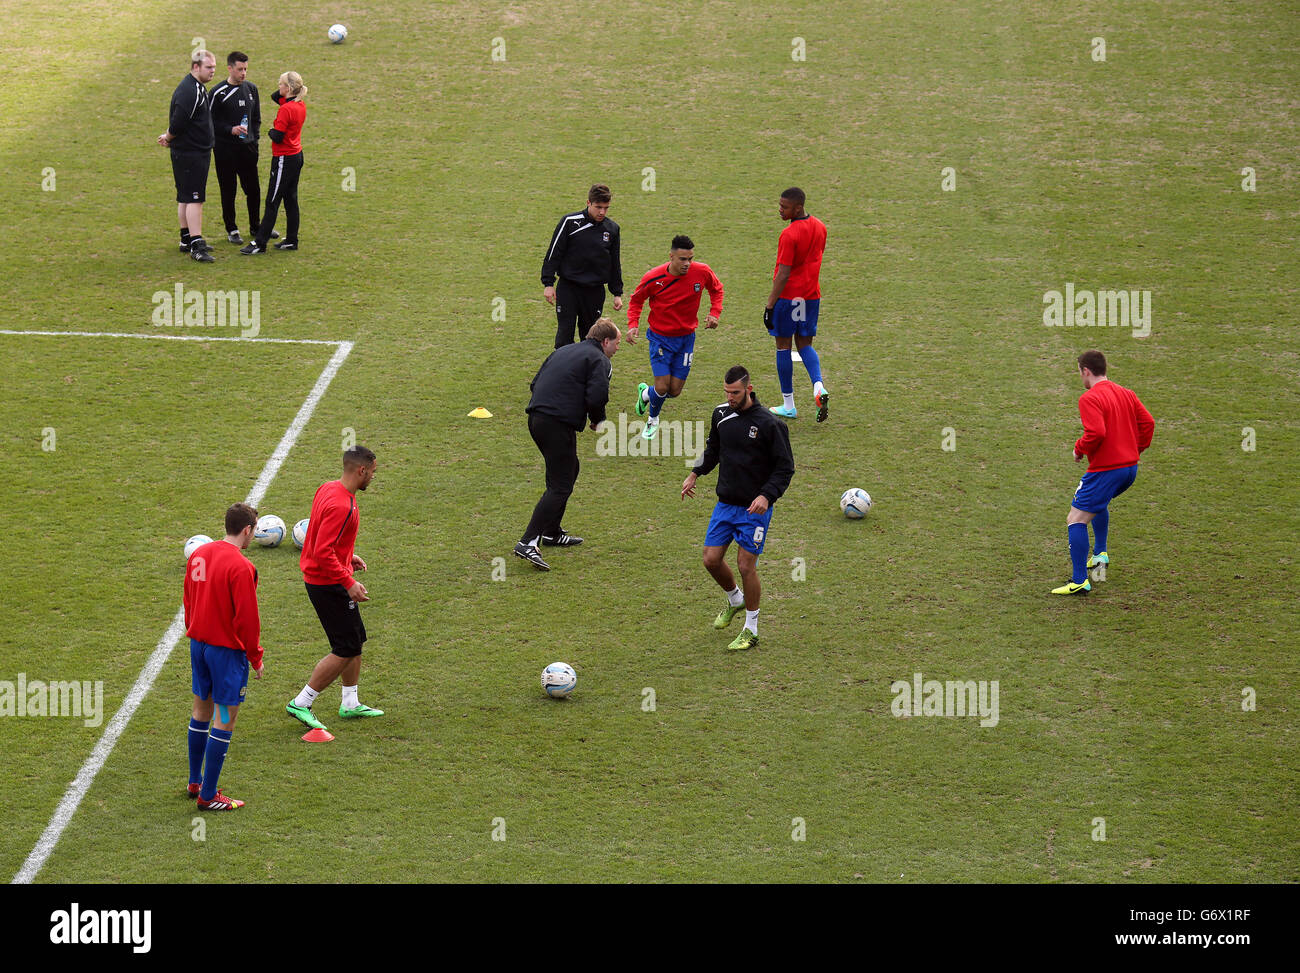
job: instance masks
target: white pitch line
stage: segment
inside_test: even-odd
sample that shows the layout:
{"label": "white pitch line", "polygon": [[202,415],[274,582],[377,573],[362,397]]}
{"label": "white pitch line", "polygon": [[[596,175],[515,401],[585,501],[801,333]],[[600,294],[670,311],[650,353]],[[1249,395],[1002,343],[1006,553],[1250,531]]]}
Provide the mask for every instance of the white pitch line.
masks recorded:
{"label": "white pitch line", "polygon": [[[65,793],[46,828],[11,884],[31,884],[53,852],[62,834],[135,713],[147,695],[158,675],[184,634],[184,610],[182,606],[172,620],[119,709],[108,723],[102,736]],[[245,502],[257,507],[328,387],[353,348],[353,341],[316,343],[337,345],[337,349],[268,461]],[[31,332],[0,332],[5,333],[35,333]]]}
{"label": "white pitch line", "polygon": [[54,336],[59,337],[103,337],[155,340],[260,343],[304,344],[340,347],[350,342],[313,339],[249,338],[231,336],[227,337],[203,335],[181,335],[138,333],[78,332],[47,331],[37,330],[24,331],[0,329],[0,335]]}

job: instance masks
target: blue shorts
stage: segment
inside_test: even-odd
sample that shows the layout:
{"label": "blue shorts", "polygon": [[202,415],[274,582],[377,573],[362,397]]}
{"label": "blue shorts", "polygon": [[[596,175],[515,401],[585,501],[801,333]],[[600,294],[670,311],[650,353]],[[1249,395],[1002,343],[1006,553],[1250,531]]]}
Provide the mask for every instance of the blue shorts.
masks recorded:
{"label": "blue shorts", "polygon": [[1081,511],[1093,513],[1098,513],[1106,509],[1110,501],[1126,491],[1134,482],[1137,475],[1138,465],[1098,472],[1085,473],[1076,489],[1072,505]]}
{"label": "blue shorts", "polygon": [[652,374],[657,377],[670,376],[685,380],[689,374],[692,361],[696,332],[675,336],[665,336],[649,329],[647,337]]}
{"label": "blue shorts", "polygon": [[734,540],[740,546],[757,556],[762,553],[773,509],[770,505],[768,510],[760,515],[748,513],[748,507],[729,504],[719,501],[714,509],[705,538],[705,547],[725,547]]}
{"label": "blue shorts", "polygon": [[192,691],[201,701],[210,698],[218,705],[235,706],[242,704],[246,691],[249,667],[245,652],[224,647],[211,645],[191,638]]}
{"label": "blue shorts", "polygon": [[776,337],[790,337],[796,335],[803,337],[811,337],[816,336],[820,299],[805,300],[800,298],[791,300],[779,299],[773,309],[772,326],[769,330],[769,335]]}

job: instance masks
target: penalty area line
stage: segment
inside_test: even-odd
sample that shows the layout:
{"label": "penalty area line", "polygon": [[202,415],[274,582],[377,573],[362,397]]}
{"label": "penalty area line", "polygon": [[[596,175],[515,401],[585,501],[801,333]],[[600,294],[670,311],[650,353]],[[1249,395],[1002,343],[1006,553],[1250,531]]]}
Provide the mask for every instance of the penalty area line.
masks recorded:
{"label": "penalty area line", "polygon": [[83,332],[28,330],[24,331],[0,329],[0,335],[71,337],[100,337],[154,340],[216,342],[269,343],[323,345],[337,347],[345,345],[351,346],[352,342],[315,339],[252,338],[230,336],[180,335],[137,333]]}
{"label": "penalty area line", "polygon": [[[183,605],[173,618],[119,709],[106,726],[103,734],[69,786],[44,831],[10,884],[31,884],[49,858],[93,782],[185,632]],[[255,507],[259,505],[320,400],[354,347],[353,341],[315,343],[338,345],[336,350],[266,464],[245,502]]]}

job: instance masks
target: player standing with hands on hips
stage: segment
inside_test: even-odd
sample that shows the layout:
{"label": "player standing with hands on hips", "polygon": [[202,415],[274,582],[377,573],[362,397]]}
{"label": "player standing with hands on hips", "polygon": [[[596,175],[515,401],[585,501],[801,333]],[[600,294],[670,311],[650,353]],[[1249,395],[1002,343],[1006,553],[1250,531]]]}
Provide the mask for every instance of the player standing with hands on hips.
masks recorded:
{"label": "player standing with hands on hips", "polygon": [[[1075,463],[1089,457],[1089,467],[1076,490],[1067,520],[1068,539],[1072,565],[1072,582],[1052,590],[1055,595],[1086,595],[1091,589],[1088,570],[1111,563],[1107,551],[1110,501],[1124,492],[1135,482],[1140,454],[1152,443],[1155,421],[1134,392],[1108,380],[1106,359],[1102,352],[1090,349],[1076,359],[1086,391],[1079,397],[1078,408],[1085,433],[1073,445],[1072,454]],[[1094,555],[1089,559],[1088,523],[1093,527]]]}
{"label": "player standing with hands on hips", "polygon": [[562,217],[552,236],[541,270],[545,301],[555,306],[557,318],[556,349],[574,342],[575,323],[578,341],[586,340],[590,328],[601,318],[606,285],[614,296],[614,311],[622,310],[623,284],[621,270],[619,226],[606,216],[613,196],[608,186],[596,183],[589,190],[587,207]]}
{"label": "player standing with hands on hips", "polygon": [[231,811],[243,806],[245,802],[225,796],[217,785],[233,734],[233,726],[246,692],[250,665],[257,679],[262,679],[264,651],[260,644],[260,621],[256,590],[258,578],[256,569],[241,552],[248,548],[259,514],[250,505],[238,502],[225,511],[225,538],[199,546],[187,560],[183,597],[185,624],[190,639],[193,703],[188,735],[189,769],[188,797],[195,798],[198,810]]}
{"label": "player standing with hands on hips", "polygon": [[244,255],[264,254],[273,233],[281,200],[284,204],[287,224],[285,238],[274,246],[279,250],[297,250],[300,214],[297,195],[299,178],[303,167],[301,137],[306,111],[304,100],[308,92],[300,75],[290,70],[279,77],[277,92],[271,96],[280,106],[275,120],[268,134],[273,144],[265,213],[254,240],[239,251]]}
{"label": "player standing with hands on hips", "polygon": [[712,300],[705,328],[716,329],[722,309],[723,286],[708,265],[694,261],[694,244],[688,236],[678,234],[671,242],[669,262],[647,271],[629,300],[627,337],[629,345],[635,343],[643,303],[650,301],[647,339],[654,384],[640,383],[635,412],[641,417],[649,413],[642,436],[651,441],[658,433],[660,412],[666,398],[680,395],[692,364],[702,290],[707,289]]}
{"label": "player standing with hands on hips", "polygon": [[330,643],[331,652],[319,661],[303,690],[286,707],[287,713],[312,729],[326,729],[310,710],[317,696],[342,675],[342,703],[338,713],[341,718],[378,717],[384,712],[359,703],[358,686],[362,649],[367,636],[358,605],[369,599],[365,586],[352,575],[354,571],[366,571],[366,562],[353,552],[360,520],[356,494],[367,489],[374,478],[377,467],[375,453],[359,444],[343,453],[343,477],[323,484],[315,493],[300,562],[306,590]]}
{"label": "player standing with hands on hips", "polygon": [[[736,651],[758,646],[758,619],[761,591],[756,562],[764,546],[774,504],[787,490],[795,469],[786,425],[758,403],[747,370],[737,364],[725,374],[726,403],[713,409],[710,431],[701,460],[687,476],[681,488],[681,497],[693,497],[697,478],[718,466],[717,501],[706,533],[703,560],[706,569],[727,594],[728,604],[714,620],[715,629],[725,629],[743,606],[746,616],[745,626],[728,648]],[[726,549],[733,540],[738,544],[737,565],[743,581],[743,594],[725,560]]]}
{"label": "player standing with hands on hips", "polygon": [[818,353],[811,346],[816,334],[820,300],[819,274],[826,243],[827,231],[824,223],[804,212],[805,194],[799,187],[784,191],[779,201],[779,215],[791,224],[780,234],[773,285],[764,311],[764,324],[775,339],[777,373],[783,395],[783,405],[771,407],[773,413],[790,419],[797,416],[793,392],[793,365],[791,345],[793,339],[812,382],[818,422],[824,422],[828,415],[828,394],[823,384]]}

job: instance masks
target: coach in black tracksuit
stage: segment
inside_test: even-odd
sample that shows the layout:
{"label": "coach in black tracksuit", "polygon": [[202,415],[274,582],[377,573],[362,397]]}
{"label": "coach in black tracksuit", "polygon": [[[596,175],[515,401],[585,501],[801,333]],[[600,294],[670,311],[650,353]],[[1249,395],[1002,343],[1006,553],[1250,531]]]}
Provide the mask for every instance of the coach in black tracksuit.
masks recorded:
{"label": "coach in black tracksuit", "polygon": [[612,197],[608,186],[597,184],[590,188],[587,208],[564,216],[551,237],[541,271],[545,299],[555,306],[557,318],[556,349],[574,342],[575,323],[579,340],[585,339],[591,326],[601,317],[606,285],[613,296],[615,312],[622,309],[623,282],[621,272],[619,226],[607,214]]}
{"label": "coach in black tracksuit", "polygon": [[582,543],[582,539],[563,531],[562,519],[579,472],[576,434],[589,422],[593,430],[605,419],[612,366],[610,362],[620,342],[620,331],[608,318],[595,323],[584,340],[552,351],[530,384],[532,395],[527,407],[529,431],[544,459],[546,488],[514,553],[541,570],[550,570],[538,552],[538,545],[565,547]]}
{"label": "coach in black tracksuit", "polygon": [[[213,158],[220,189],[223,221],[229,241],[237,244],[243,242],[238,232],[235,202],[237,184],[242,187],[246,200],[251,235],[255,233],[259,223],[261,199],[258,171],[258,142],[261,126],[260,96],[257,87],[247,80],[248,55],[235,50],[228,57],[228,78],[209,92],[214,130]],[[247,128],[242,127],[246,117]]]}

